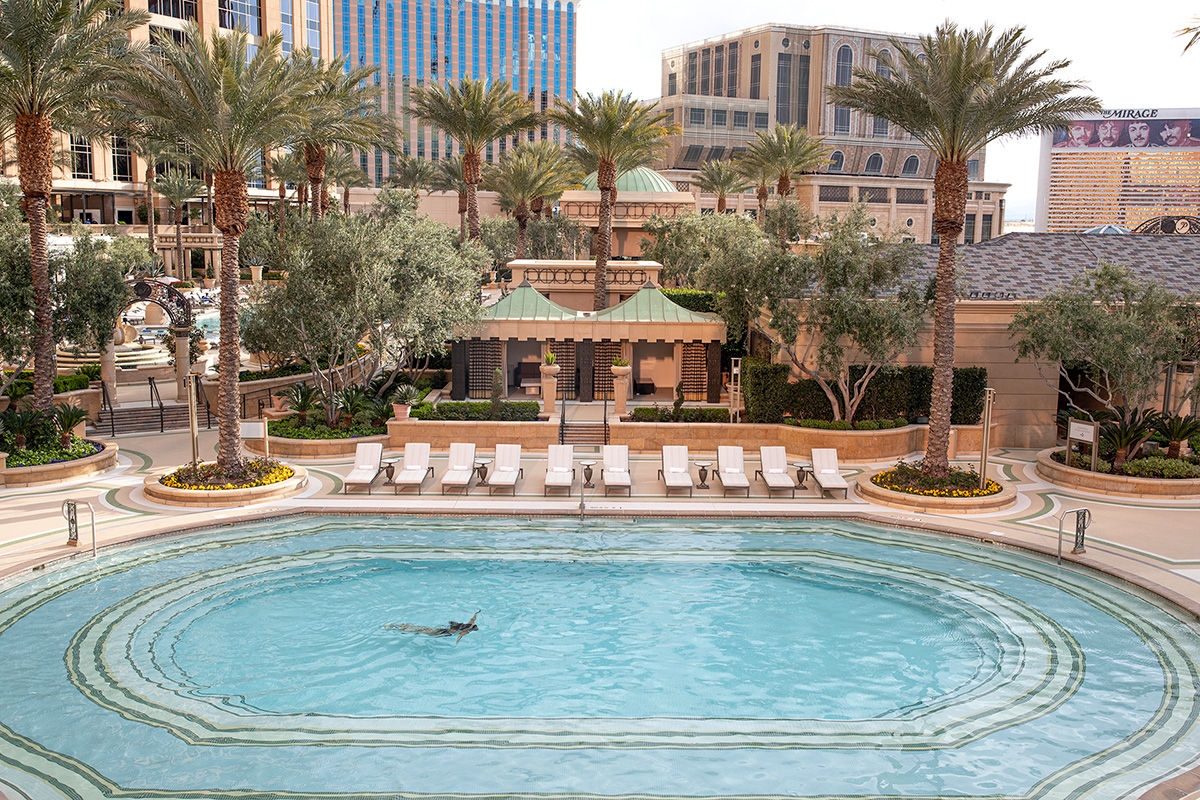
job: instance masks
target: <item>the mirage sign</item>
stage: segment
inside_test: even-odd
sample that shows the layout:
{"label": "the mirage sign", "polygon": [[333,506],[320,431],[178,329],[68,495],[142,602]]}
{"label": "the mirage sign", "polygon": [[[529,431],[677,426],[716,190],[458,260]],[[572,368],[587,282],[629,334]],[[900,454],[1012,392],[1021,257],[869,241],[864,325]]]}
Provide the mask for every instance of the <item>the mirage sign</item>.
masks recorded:
{"label": "the mirage sign", "polygon": [[1180,149],[1200,147],[1200,109],[1114,109],[1102,111],[1099,116],[1079,119],[1053,132],[1053,149],[1113,148],[1128,149],[1158,148],[1163,149]]}

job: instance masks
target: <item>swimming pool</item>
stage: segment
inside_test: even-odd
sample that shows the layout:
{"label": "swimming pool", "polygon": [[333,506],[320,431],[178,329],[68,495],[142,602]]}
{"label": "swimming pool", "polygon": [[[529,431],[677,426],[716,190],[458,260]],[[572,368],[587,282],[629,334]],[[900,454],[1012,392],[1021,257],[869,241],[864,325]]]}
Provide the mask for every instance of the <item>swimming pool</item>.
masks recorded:
{"label": "swimming pool", "polygon": [[[312,516],[164,539],[49,571],[0,593],[0,784],[15,797],[329,798],[340,797],[725,797],[1135,798],[1149,786],[1192,765],[1200,748],[1196,631],[1156,603],[1087,573],[977,543],[840,521],[428,519]],[[388,625],[443,626],[477,611],[479,630],[457,639],[397,631]]]}

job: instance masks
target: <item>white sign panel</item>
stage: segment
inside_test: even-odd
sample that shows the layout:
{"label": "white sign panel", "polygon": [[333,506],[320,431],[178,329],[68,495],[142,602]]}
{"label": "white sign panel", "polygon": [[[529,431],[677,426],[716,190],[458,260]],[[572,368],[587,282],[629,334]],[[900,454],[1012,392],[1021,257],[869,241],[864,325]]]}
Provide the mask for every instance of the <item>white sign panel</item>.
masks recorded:
{"label": "white sign panel", "polygon": [[266,437],[266,423],[263,421],[244,421],[240,423],[241,438],[246,439],[262,439]]}
{"label": "white sign panel", "polygon": [[1096,427],[1094,423],[1080,420],[1070,420],[1069,425],[1068,438],[1081,442],[1094,443]]}

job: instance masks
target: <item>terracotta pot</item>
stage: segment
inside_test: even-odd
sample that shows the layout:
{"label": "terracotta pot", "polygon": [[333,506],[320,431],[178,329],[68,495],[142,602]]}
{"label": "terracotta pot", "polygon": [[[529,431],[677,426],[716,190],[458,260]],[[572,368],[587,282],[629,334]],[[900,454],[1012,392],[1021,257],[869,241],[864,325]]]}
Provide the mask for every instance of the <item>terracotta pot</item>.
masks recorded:
{"label": "terracotta pot", "polygon": [[552,377],[557,375],[561,369],[561,366],[556,364],[543,364],[539,367],[541,375]]}
{"label": "terracotta pot", "polygon": [[392,405],[394,417],[397,419],[409,419],[411,407],[407,404],[393,403]]}
{"label": "terracotta pot", "polygon": [[615,377],[629,376],[632,371],[632,366],[629,365],[621,366],[614,365],[610,367],[612,375]]}

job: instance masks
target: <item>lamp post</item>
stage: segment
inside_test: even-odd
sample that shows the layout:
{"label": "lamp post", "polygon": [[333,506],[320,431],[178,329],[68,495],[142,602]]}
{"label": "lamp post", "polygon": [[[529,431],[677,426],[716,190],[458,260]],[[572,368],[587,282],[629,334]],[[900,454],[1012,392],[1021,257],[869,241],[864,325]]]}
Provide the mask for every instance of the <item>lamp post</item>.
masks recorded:
{"label": "lamp post", "polygon": [[992,411],[996,395],[996,391],[992,388],[986,388],[982,421],[981,450],[979,476],[979,490],[986,488],[988,458],[990,447],[990,430]]}

